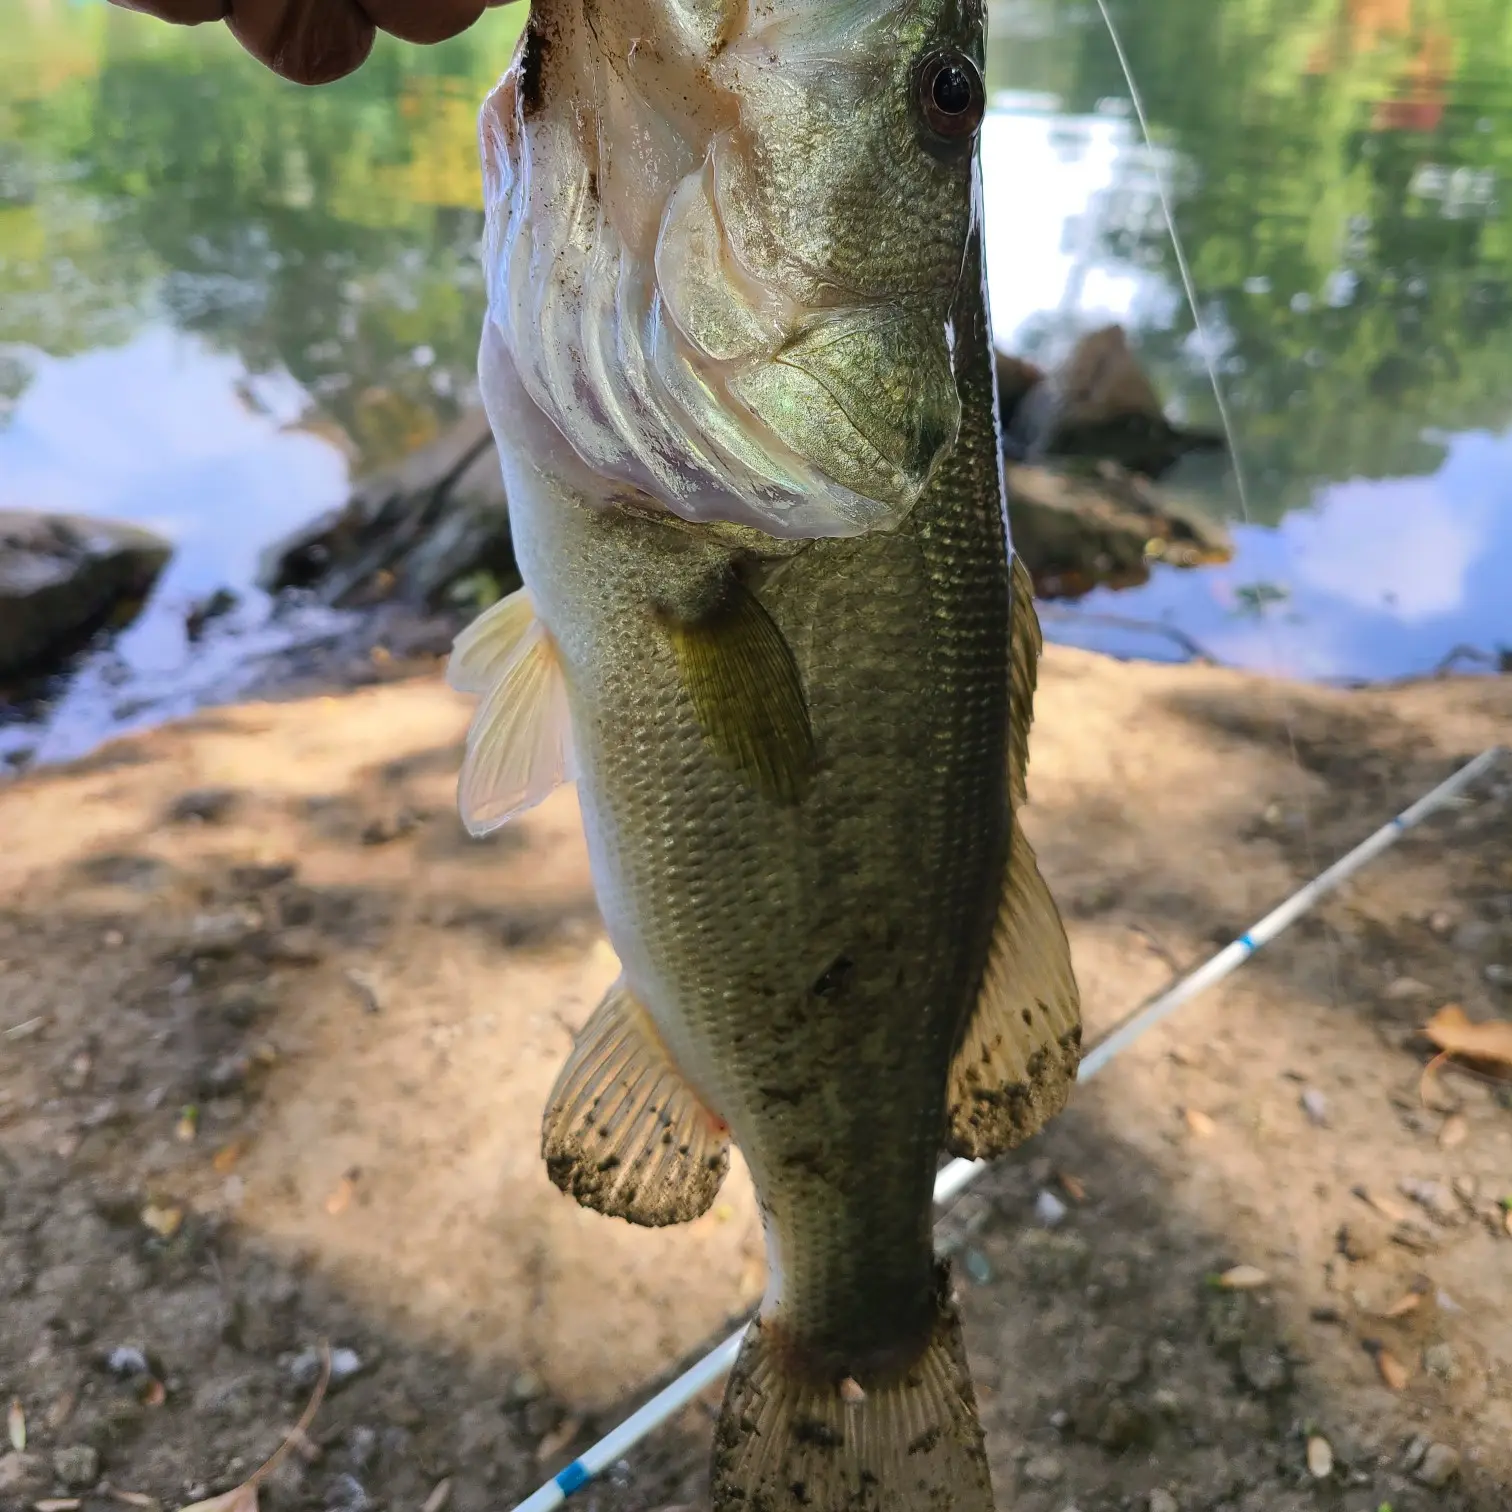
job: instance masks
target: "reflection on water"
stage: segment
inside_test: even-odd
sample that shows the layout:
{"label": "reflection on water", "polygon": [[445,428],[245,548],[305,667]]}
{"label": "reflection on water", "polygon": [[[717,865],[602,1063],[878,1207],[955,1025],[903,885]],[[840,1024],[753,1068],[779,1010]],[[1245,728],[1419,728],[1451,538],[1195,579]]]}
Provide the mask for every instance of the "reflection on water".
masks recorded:
{"label": "reflection on water", "polygon": [[1146,148],[1115,53],[1095,7],[1062,0],[1014,0],[994,6],[992,73],[999,113],[986,128],[990,279],[999,341],[1053,358],[1084,328],[1113,317],[1128,323],[1178,414],[1212,425],[1216,409],[1158,194],[1156,169],[1169,187],[1211,345],[1232,410],[1248,496],[1200,465],[1177,474],[1172,485],[1237,525],[1234,562],[1188,575],[1157,565],[1147,586],[1114,595],[1103,590],[1051,617],[1054,637],[1134,655],[1183,655],[1174,638],[1109,626],[1110,617],[1173,627],[1224,661],[1318,678],[1382,678],[1429,671],[1460,646],[1491,653],[1512,638],[1512,355],[1511,44],[1501,0],[1337,0],[1336,4],[1256,7],[1239,0],[1168,0],[1114,9],[1150,121],[1154,147]]}
{"label": "reflection on water", "polygon": [[[1458,644],[1512,642],[1512,39],[1501,0],[1338,0],[1257,8],[1244,0],[1129,1],[1117,10],[1156,138],[1147,150],[1096,9],[1073,0],[1013,0],[993,7],[992,112],[985,135],[990,276],[998,339],[1051,359],[1087,326],[1116,317],[1132,330],[1175,413],[1199,424],[1216,418],[1154,184],[1168,182],[1232,408],[1249,491],[1246,522],[1231,565],[1183,574],[1158,565],[1147,587],[1100,594],[1055,615],[1052,634],[1148,656],[1179,654],[1172,641],[1111,628],[1106,615],[1172,624],[1225,660],[1319,677],[1384,677],[1429,669]],[[382,44],[370,66],[330,90],[302,92],[256,69],[217,28],[171,30],[89,0],[0,0],[0,505],[59,507],[142,521],[170,535],[180,551],[145,617],[118,647],[117,677],[156,680],[123,696],[128,719],[192,669],[195,685],[230,686],[203,647],[190,648],[182,613],[191,599],[225,583],[244,592],[239,624],[275,639],[320,631],[270,623],[247,587],[258,548],[341,496],[351,472],[388,460],[438,433],[471,399],[481,298],[474,109],[506,58],[521,20],[521,6],[494,11],[471,35],[429,51]],[[1217,513],[1244,522],[1232,480],[1209,463],[1184,465],[1170,481]]]}

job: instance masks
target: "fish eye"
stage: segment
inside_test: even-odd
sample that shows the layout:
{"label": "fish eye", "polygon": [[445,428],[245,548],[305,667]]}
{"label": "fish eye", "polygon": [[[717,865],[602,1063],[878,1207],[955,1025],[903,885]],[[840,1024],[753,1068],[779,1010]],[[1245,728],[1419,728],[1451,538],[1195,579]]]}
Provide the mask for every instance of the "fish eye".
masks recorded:
{"label": "fish eye", "polygon": [[925,122],[933,134],[947,141],[959,141],[972,136],[980,125],[985,111],[985,89],[981,74],[974,60],[962,52],[949,49],[933,52],[925,57],[918,73],[919,102]]}

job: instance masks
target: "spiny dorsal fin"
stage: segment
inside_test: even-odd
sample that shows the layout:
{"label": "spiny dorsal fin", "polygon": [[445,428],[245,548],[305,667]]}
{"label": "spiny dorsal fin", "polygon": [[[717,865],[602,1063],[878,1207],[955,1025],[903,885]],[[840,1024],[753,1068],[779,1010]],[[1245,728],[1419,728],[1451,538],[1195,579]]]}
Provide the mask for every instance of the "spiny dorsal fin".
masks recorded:
{"label": "spiny dorsal fin", "polygon": [[759,1319],[748,1328],[729,1380],[715,1432],[711,1481],[713,1512],[811,1512],[844,1509],[853,1512],[992,1512],[993,1502],[987,1458],[965,1354],[960,1316],[949,1296],[948,1270],[938,1268],[934,1326],[920,1356],[909,1368],[874,1377],[859,1361],[852,1375],[828,1381],[801,1370],[802,1344],[786,1338],[779,1319]]}
{"label": "spiny dorsal fin", "polygon": [[709,1209],[729,1168],[728,1129],[689,1088],[657,1037],[648,1015],[621,980],[615,983],[584,1028],[551,1093],[543,1125],[543,1153],[551,1180],[585,1207],[644,1226],[661,1226],[691,1220]]}
{"label": "spiny dorsal fin", "polygon": [[813,735],[796,662],[779,629],[756,598],[741,585],[735,584],[717,612],[694,623],[667,619],[669,639],[704,736],[715,750],[761,794],[782,802],[798,802],[806,792],[813,775],[815,755]]}
{"label": "spiny dorsal fin", "polygon": [[1012,559],[1011,572],[1010,670],[1011,675],[1009,752],[1009,793],[1011,807],[1016,810],[1027,802],[1027,770],[1029,755],[1029,739],[1037,681],[1037,663],[1043,648],[1042,632],[1034,605],[1032,580],[1022,558],[1015,554]]}
{"label": "spiny dorsal fin", "polygon": [[522,589],[490,608],[457,638],[448,667],[448,681],[457,691],[483,695],[469,730],[459,788],[459,807],[465,828],[474,836],[486,835],[541,802],[561,783],[572,780],[572,739],[565,684],[555,646],[535,612],[527,591]]}

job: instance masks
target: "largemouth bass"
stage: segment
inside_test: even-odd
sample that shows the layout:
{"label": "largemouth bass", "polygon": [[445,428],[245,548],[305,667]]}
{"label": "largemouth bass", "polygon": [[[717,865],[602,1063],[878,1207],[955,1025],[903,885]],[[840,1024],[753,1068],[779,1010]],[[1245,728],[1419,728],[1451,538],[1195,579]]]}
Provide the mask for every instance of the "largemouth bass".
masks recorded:
{"label": "largemouth bass", "polygon": [[1063,927],[1014,813],[1022,805],[1039,633],[1025,573],[1010,566],[978,212],[984,18],[980,0],[536,0],[519,55],[483,111],[490,303],[479,368],[504,471],[523,587],[458,637],[452,683],[480,696],[459,786],[464,822],[486,832],[576,777],[597,895],[623,974],[583,1030],[546,1108],[542,1146],[552,1180],[587,1206],[641,1224],[677,1223],[710,1207],[736,1142],[751,1170],[768,1242],[769,1284],[729,1381],[713,1453],[715,1508],[987,1512],[991,1487],[956,1307],[932,1242],[932,1188],[941,1152],[990,1157],[1027,1138],[1065,1103],[1080,1054],[1080,1010]]}

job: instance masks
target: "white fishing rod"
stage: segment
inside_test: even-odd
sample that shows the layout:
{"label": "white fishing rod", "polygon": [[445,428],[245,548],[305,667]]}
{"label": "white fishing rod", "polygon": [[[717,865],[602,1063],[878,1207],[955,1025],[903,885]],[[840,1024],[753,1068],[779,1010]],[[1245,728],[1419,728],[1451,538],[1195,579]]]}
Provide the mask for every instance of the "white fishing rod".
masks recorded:
{"label": "white fishing rod", "polygon": [[[1078,1082],[1086,1083],[1155,1026],[1199,994],[1229,975],[1342,883],[1396,843],[1404,835],[1491,770],[1507,751],[1493,746],[1477,756],[1284,901],[1206,963],[1139,1008],[1090,1048],[1079,1064]],[[728,1372],[735,1360],[745,1331],[743,1326],[517,1506],[513,1512],[551,1512]],[[988,1167],[988,1162],[957,1159],[942,1169],[935,1180],[934,1199],[939,1204],[958,1194]]]}

